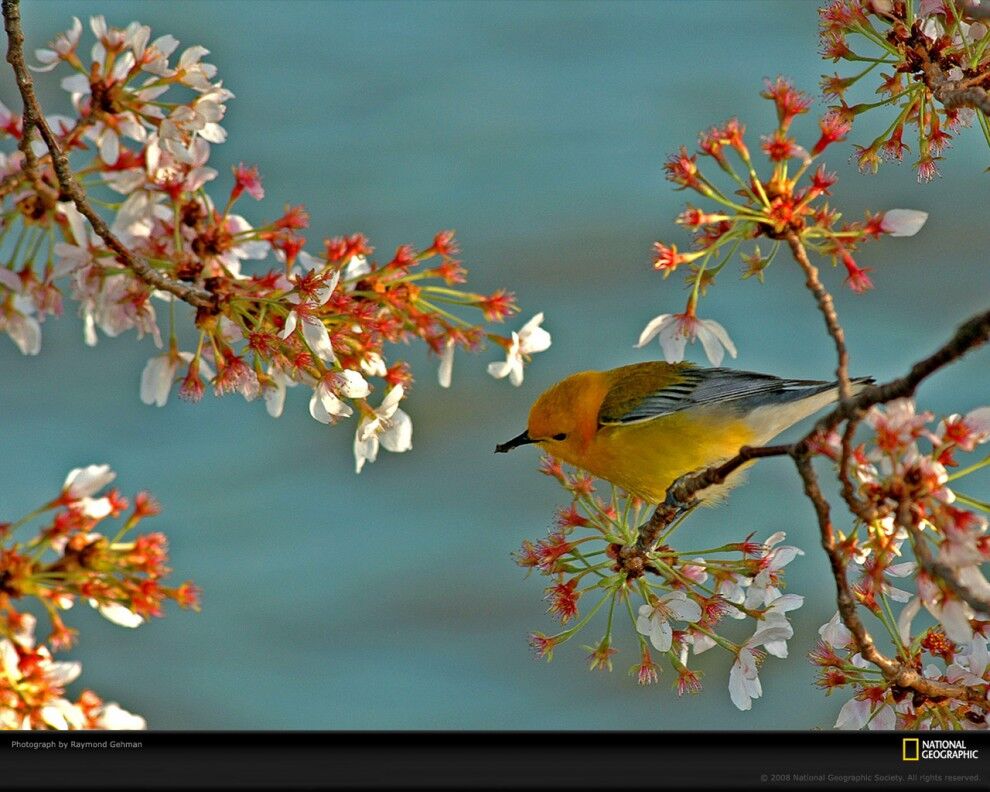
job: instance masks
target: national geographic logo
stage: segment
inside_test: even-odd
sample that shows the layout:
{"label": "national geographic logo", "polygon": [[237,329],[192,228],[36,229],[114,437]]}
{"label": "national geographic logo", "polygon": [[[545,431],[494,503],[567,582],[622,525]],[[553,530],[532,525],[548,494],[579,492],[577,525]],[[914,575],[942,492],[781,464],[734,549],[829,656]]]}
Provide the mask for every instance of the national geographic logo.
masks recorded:
{"label": "national geographic logo", "polygon": [[909,761],[953,759],[979,759],[979,749],[967,747],[964,739],[931,739],[914,737],[916,738],[902,738],[902,761]]}

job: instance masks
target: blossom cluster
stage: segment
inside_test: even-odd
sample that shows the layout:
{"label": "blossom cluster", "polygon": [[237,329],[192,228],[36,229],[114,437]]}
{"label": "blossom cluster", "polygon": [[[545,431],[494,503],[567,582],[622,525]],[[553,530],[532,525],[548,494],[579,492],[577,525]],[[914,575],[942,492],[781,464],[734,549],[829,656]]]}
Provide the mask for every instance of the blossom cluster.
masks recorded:
{"label": "blossom cluster", "polygon": [[[866,419],[873,431],[869,440],[855,447],[849,456],[847,473],[854,484],[858,512],[866,516],[838,540],[856,601],[882,624],[899,660],[933,680],[970,687],[990,694],[990,613],[978,613],[943,580],[904,555],[911,549],[917,559],[927,556],[953,570],[959,580],[980,597],[990,598],[990,586],[983,571],[990,562],[989,505],[960,491],[958,481],[990,465],[990,456],[951,473],[959,465],[956,457],[990,441],[990,406],[936,420],[931,412],[917,412],[911,400],[899,400],[871,410]],[[810,658],[819,668],[819,684],[828,694],[841,687],[854,693],[840,711],[837,728],[904,729],[987,728],[986,711],[969,701],[940,697],[935,699],[894,685],[861,657],[851,635],[837,615],[820,630],[821,642]],[[819,451],[841,465],[841,441],[834,433],[820,444]],[[927,626],[914,626],[923,610]]]}
{"label": "blossom cluster", "polygon": [[[939,101],[939,87],[946,85],[957,91],[983,87],[990,72],[990,27],[982,20],[970,18],[965,4],[943,0],[870,0],[833,0],[820,10],[820,35],[822,58],[856,65],[856,73],[824,75],[822,81],[823,96],[837,102],[833,110],[848,123],[864,113],[884,107],[894,119],[869,145],[856,145],[856,158],[861,170],[875,173],[884,161],[902,161],[916,140],[917,150],[914,164],[919,182],[927,182],[939,175],[938,164],[955,135],[976,118],[985,138],[990,145],[990,123],[985,115],[963,106],[947,107]],[[868,78],[877,81],[877,101],[849,104],[846,92]],[[914,126],[907,139],[904,143],[905,128]]]}
{"label": "blossom cluster", "polygon": [[[816,162],[829,146],[844,139],[851,125],[843,115],[831,112],[820,119],[818,138],[808,149],[798,143],[789,130],[794,119],[810,110],[812,99],[782,78],[767,81],[762,96],[773,103],[778,123],[773,131],[762,138],[760,149],[770,163],[769,177],[758,175],[745,138],[745,126],[735,118],[701,133],[697,152],[692,153],[683,145],[665,164],[667,178],[682,190],[693,190],[713,205],[705,209],[688,204],[676,221],[693,235],[691,250],[660,241],[654,244],[653,267],[666,278],[679,269],[686,272],[685,280],[690,291],[684,312],[657,316],[646,325],[636,345],[642,347],[657,337],[669,363],[683,360],[686,343],[700,340],[711,364],[719,366],[726,352],[735,358],[736,349],[724,327],[714,320],[697,318],[698,301],[738,252],[744,266],[743,279],[755,277],[762,283],[784,240],[797,239],[803,247],[830,260],[833,266],[842,265],[847,274],[845,282],[856,293],[873,288],[868,268],[859,266],[852,255],[862,243],[885,236],[910,236],[918,232],[928,217],[921,211],[898,209],[868,214],[863,221],[846,222],[826,201],[838,178]],[[701,168],[708,161],[731,181],[732,192],[722,189]]]}
{"label": "blossom cluster", "polygon": [[[199,589],[189,581],[176,586],[166,585],[168,555],[166,537],[160,533],[133,534],[142,521],[159,513],[158,503],[147,493],[137,493],[132,504],[115,489],[100,494],[116,477],[108,465],[92,465],[70,471],[57,497],[16,522],[0,522],[0,729],[143,729],[145,721],[87,689],[72,701],[65,688],[80,676],[80,663],[54,660],[54,654],[72,647],[78,632],[65,624],[61,615],[79,601],[89,604],[108,620],[123,627],[136,628],[150,618],[164,616],[164,603],[170,599],[184,608],[199,609]],[[51,630],[43,641],[36,637],[37,617],[31,612],[32,600],[47,617]],[[32,537],[18,538],[18,532],[39,518],[43,518]],[[111,534],[101,524],[119,517],[122,523]]]}
{"label": "blossom cluster", "polygon": [[[287,206],[280,215],[256,227],[234,211],[239,200],[265,198],[256,167],[235,166],[228,191],[211,196],[206,189],[222,182],[209,163],[211,147],[227,140],[222,124],[232,93],[218,78],[205,48],[191,45],[174,58],[179,42],[168,34],[152,40],[150,28],[135,22],[117,29],[97,15],[89,23],[96,40],[87,57],[82,50],[80,20],[37,53],[35,71],[70,70],[60,83],[70,95],[73,115],[46,117],[62,150],[69,153],[83,188],[113,213],[110,230],[136,256],[180,287],[210,296],[193,317],[197,338],[190,349],[180,349],[175,295],[146,281],[114,252],[61,190],[47,148],[37,137],[24,141],[24,118],[0,104],[0,137],[19,146],[0,154],[0,240],[6,257],[0,269],[0,327],[26,355],[40,352],[44,319],[61,313],[65,292],[78,303],[87,345],[132,330],[164,351],[149,360],[141,376],[140,395],[145,403],[164,406],[175,386],[183,400],[199,401],[208,387],[218,396],[237,392],[249,401],[261,396],[271,416],[280,416],[288,386],[302,385],[310,392],[309,411],[314,419],[328,425],[357,414],[354,445],[357,469],[375,457],[380,444],[395,452],[411,448],[411,421],[399,407],[413,380],[407,363],[388,359],[387,345],[419,340],[440,357],[439,384],[449,387],[455,349],[477,350],[487,341],[505,349],[506,361],[488,367],[493,376],[521,384],[524,361],[550,345],[539,315],[520,332],[502,336],[487,329],[486,322],[500,322],[517,310],[513,295],[503,289],[486,295],[464,290],[466,275],[453,232],[440,231],[427,246],[399,245],[391,255],[376,259],[365,235],[327,236],[317,254],[305,250],[309,214],[303,206]],[[31,169],[23,149],[29,149],[37,161]],[[375,406],[368,400],[375,389],[382,393]]]}
{"label": "blossom cluster", "polygon": [[[786,534],[778,532],[761,542],[750,537],[717,547],[681,551],[669,544],[683,517],[670,525],[653,548],[629,562],[628,550],[636,547],[639,524],[649,516],[644,504],[613,486],[607,501],[596,494],[594,480],[547,457],[541,462],[541,472],[556,479],[569,494],[572,502],[557,513],[554,528],[539,542],[526,541],[514,558],[518,564],[547,578],[546,595],[548,611],[565,629],[550,635],[538,631],[530,635],[530,643],[539,658],[552,659],[555,649],[589,626],[598,611],[607,610],[604,636],[586,648],[591,670],[611,670],[617,649],[614,635],[616,620],[628,619],[638,643],[638,662],[629,669],[641,685],[657,684],[664,665],[671,667],[678,695],[701,691],[701,672],[689,666],[690,658],[718,646],[732,657],[727,686],[733,705],[746,711],[763,692],[758,672],[768,655],[786,659],[793,631],[787,614],[803,605],[803,596],[782,593],[784,567],[804,551],[783,543]],[[744,622],[745,630],[729,627],[735,621]]]}

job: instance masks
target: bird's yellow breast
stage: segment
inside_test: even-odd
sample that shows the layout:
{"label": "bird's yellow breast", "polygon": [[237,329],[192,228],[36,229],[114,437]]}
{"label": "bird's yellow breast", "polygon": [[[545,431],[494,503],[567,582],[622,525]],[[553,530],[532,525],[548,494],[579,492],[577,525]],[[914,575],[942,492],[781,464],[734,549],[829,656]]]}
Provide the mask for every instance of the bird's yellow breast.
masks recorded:
{"label": "bird's yellow breast", "polygon": [[[613,483],[651,503],[658,503],[664,499],[667,488],[680,476],[718,463],[734,456],[742,446],[753,443],[756,435],[745,421],[727,417],[708,410],[678,411],[650,420],[624,425],[609,425],[599,428],[589,444],[569,443],[542,444],[548,452],[597,476]],[[705,500],[717,499],[725,489],[712,488],[705,493]]]}

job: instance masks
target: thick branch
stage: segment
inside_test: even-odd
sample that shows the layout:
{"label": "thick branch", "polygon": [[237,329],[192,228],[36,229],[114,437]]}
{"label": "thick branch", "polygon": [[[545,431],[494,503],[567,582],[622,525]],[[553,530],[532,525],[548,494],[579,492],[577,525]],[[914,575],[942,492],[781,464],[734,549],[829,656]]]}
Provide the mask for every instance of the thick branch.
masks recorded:
{"label": "thick branch", "polygon": [[84,191],[74,177],[68,159],[44,116],[34,90],[33,82],[24,60],[23,49],[24,38],[20,21],[19,0],[3,0],[2,4],[5,28],[8,39],[7,61],[13,69],[24,106],[24,129],[21,146],[26,158],[27,172],[33,181],[37,181],[37,162],[30,148],[31,130],[37,129],[51,154],[53,168],[63,193],[70,197],[81,214],[88,219],[94,230],[124,265],[148,285],[169,293],[198,308],[215,309],[216,303],[214,296],[208,291],[172,280],[135,255],[116,237],[103,219],[90,205]]}

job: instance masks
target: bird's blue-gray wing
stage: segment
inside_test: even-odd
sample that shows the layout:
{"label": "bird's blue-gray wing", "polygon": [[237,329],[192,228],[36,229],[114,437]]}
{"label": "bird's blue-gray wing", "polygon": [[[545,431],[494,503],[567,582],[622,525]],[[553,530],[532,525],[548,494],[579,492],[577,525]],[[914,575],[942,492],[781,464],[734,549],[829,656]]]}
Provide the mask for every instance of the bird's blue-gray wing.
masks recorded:
{"label": "bird's blue-gray wing", "polygon": [[[742,413],[761,405],[801,398],[835,387],[834,383],[820,381],[785,379],[769,375],[723,368],[703,368],[685,367],[679,373],[678,382],[643,393],[632,404],[628,398],[621,401],[606,398],[599,413],[600,425],[625,424],[648,420],[679,411],[719,403],[733,403]],[[634,371],[630,371],[629,377],[637,376]]]}

